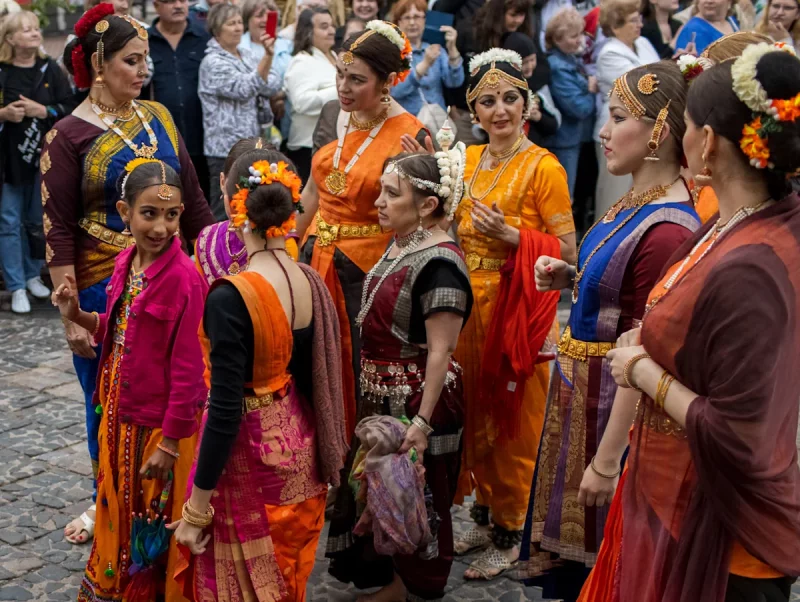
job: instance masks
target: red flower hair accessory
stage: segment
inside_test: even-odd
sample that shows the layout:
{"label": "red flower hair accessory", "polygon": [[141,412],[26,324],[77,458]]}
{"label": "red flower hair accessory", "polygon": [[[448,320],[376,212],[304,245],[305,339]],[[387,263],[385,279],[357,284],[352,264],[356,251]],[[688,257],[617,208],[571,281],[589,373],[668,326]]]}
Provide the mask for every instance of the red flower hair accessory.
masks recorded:
{"label": "red flower hair accessory", "polygon": [[99,4],[85,12],[75,25],[74,30],[77,37],[83,39],[94,27],[99,21],[106,17],[114,14],[114,6],[110,3],[105,2]]}
{"label": "red flower hair accessory", "polygon": [[71,59],[73,71],[73,75],[76,87],[80,89],[85,89],[91,87],[91,77],[86,65],[85,54],[80,40],[78,40],[72,50]]}

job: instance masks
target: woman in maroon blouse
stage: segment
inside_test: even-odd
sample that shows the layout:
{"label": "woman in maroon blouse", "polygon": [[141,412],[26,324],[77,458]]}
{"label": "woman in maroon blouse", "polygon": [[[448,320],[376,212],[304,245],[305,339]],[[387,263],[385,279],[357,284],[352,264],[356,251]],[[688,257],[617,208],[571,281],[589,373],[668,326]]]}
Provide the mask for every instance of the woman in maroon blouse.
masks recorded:
{"label": "woman in maroon blouse", "polygon": [[[180,231],[187,240],[194,240],[201,229],[213,220],[185,146],[168,111],[157,103],[135,101],[147,73],[148,33],[134,19],[114,15],[112,4],[103,3],[87,11],[75,26],[76,37],[65,49],[64,62],[79,88],[91,88],[89,95],[73,112],[47,133],[40,162],[42,199],[45,215],[46,256],[54,286],[58,288],[68,274],[77,280],[81,307],[88,311],[105,311],[106,286],[113,271],[117,255],[134,241],[116,208],[118,180],[130,162],[139,157],[154,157],[169,165],[179,174],[184,192],[185,210],[181,217]],[[87,331],[72,323],[65,323],[67,340],[74,355],[74,366],[85,395],[89,449],[95,471],[98,457],[97,430],[100,420],[92,405],[100,354]],[[94,511],[93,507],[65,528],[66,538],[73,543],[85,543],[94,532]]]}

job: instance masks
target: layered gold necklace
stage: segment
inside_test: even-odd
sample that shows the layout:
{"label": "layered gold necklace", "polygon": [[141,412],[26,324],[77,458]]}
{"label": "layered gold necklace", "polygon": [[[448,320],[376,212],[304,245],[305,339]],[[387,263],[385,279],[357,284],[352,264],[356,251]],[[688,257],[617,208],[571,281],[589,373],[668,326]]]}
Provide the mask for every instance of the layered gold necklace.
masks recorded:
{"label": "layered gold necklace", "polygon": [[99,108],[103,115],[110,116],[121,121],[126,122],[131,120],[135,114],[132,101],[129,101],[124,103],[118,107],[113,107],[103,104],[99,100],[92,98],[91,103]]}
{"label": "layered gold necklace", "polygon": [[[599,223],[611,223],[623,209],[635,209],[627,216],[605,236],[586,258],[582,268],[576,270],[572,294],[572,304],[577,303],[579,291],[579,284],[590,262],[596,253],[637,215],[640,210],[650,202],[665,197],[669,190],[681,177],[679,175],[673,182],[666,186],[660,185],[651,188],[635,196],[632,189],[617,202],[606,214],[603,218],[595,223],[587,232],[579,246],[577,255],[580,259],[580,252],[584,242],[588,239],[589,235]],[[608,217],[613,211],[613,217],[609,220]]]}
{"label": "layered gold necklace", "polygon": [[[515,143],[507,150],[496,153],[487,145],[482,153],[477,166],[470,179],[468,187],[469,198],[474,202],[482,202],[494,189],[502,176],[510,164],[514,156],[518,153],[521,146],[525,139],[525,136],[521,134]],[[498,169],[492,181],[487,189],[482,193],[476,193],[476,181],[487,152],[494,158],[503,162],[502,167]]]}

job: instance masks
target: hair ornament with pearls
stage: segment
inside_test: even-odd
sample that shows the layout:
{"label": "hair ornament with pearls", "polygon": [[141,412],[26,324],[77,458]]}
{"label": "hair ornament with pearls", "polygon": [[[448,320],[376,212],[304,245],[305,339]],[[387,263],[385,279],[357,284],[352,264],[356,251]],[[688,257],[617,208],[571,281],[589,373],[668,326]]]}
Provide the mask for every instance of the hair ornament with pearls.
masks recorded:
{"label": "hair ornament with pearls", "polygon": [[279,226],[270,226],[264,233],[267,238],[284,237],[296,228],[296,213],[303,213],[303,208],[300,202],[300,191],[302,183],[298,175],[289,169],[289,165],[283,161],[276,163],[261,160],[253,163],[249,168],[249,176],[240,178],[238,189],[230,201],[231,216],[230,220],[233,227],[237,229],[241,228],[245,232],[261,232],[248,217],[246,203],[249,193],[259,186],[277,183],[287,187],[291,193],[294,210],[289,218]]}
{"label": "hair ornament with pearls", "polygon": [[757,78],[757,66],[762,57],[772,52],[783,51],[796,56],[794,50],[787,44],[776,45],[764,43],[748,46],[734,63],[731,69],[733,84],[732,88],[738,99],[753,112],[753,120],[743,126],[740,148],[750,160],[750,164],[758,169],[773,168],[768,142],[770,134],[782,131],[781,122],[793,122],[800,118],[800,93],[789,99],[771,99]]}

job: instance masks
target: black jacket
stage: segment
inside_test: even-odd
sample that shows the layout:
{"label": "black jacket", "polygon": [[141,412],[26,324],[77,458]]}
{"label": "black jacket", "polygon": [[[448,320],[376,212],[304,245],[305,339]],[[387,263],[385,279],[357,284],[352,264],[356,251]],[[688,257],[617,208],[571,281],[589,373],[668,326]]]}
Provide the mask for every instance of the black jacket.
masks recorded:
{"label": "black jacket", "polygon": [[[38,120],[42,131],[47,132],[54,126],[56,122],[73,111],[80,102],[74,95],[66,75],[53,58],[38,58],[35,66],[40,70],[40,74],[29,98],[47,107],[48,113],[47,118]],[[0,107],[5,106],[4,94],[10,67],[9,63],[0,63]],[[0,122],[0,148],[3,148],[4,124]],[[5,162],[0,160],[0,186],[4,179],[3,171]],[[44,142],[43,136],[40,142],[39,151]]]}

